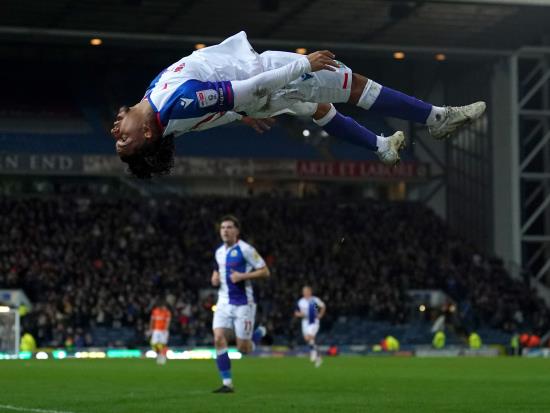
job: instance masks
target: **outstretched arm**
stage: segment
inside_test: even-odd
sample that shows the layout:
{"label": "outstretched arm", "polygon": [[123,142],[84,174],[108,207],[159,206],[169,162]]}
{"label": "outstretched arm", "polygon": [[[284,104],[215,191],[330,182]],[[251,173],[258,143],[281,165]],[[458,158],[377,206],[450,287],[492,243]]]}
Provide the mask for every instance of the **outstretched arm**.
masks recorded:
{"label": "outstretched arm", "polygon": [[252,128],[257,132],[261,134],[265,131],[269,131],[276,122],[275,118],[271,117],[267,118],[256,119],[249,116],[243,116],[242,120],[241,118],[242,123]]}
{"label": "outstretched arm", "polygon": [[193,129],[196,131],[201,131],[224,125],[232,122],[238,120],[242,120],[243,116],[235,112],[231,111],[227,111],[220,116],[215,119],[200,124]]}
{"label": "outstretched arm", "polygon": [[271,128],[276,122],[274,118],[265,118],[259,119],[253,118],[249,116],[244,116],[238,113],[232,111],[228,111],[216,119],[209,122],[205,122],[194,130],[201,131],[206,130],[215,127],[230,123],[234,121],[240,121],[245,125],[250,127],[260,134],[271,129]]}
{"label": "outstretched arm", "polygon": [[248,79],[231,81],[234,95],[234,107],[236,111],[244,110],[259,98],[267,95],[283,87],[303,74],[307,72],[313,72],[321,70],[328,70],[335,71],[335,68],[339,67],[338,63],[333,60],[334,54],[328,50],[318,51],[281,67],[261,73]]}

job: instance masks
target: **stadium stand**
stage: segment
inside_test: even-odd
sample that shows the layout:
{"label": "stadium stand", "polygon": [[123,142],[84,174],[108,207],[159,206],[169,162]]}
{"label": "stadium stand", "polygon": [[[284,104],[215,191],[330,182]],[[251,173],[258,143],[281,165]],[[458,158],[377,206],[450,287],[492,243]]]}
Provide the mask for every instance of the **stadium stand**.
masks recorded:
{"label": "stadium stand", "polygon": [[154,297],[165,296],[175,315],[172,324],[172,344],[211,344],[211,307],[215,302],[215,291],[209,288],[214,249],[219,243],[215,222],[228,211],[243,218],[243,238],[257,247],[272,269],[272,278],[256,286],[260,321],[266,324],[275,343],[293,343],[299,341],[297,326],[291,320],[294,304],[304,283],[310,283],[329,307],[322,340],[326,343],[373,343],[390,333],[406,344],[429,342],[429,321],[439,314],[434,311],[421,314],[410,303],[406,290],[414,288],[441,289],[458,304],[454,317],[458,333],[474,328],[500,342],[522,328],[544,333],[549,327],[549,311],[525,283],[511,280],[498,259],[482,256],[474,247],[454,236],[431,210],[421,204],[372,201],[342,202],[332,198],[291,199],[282,197],[228,198],[210,197],[137,199],[105,199],[82,196],[47,198],[0,198],[0,230],[4,235],[0,248],[0,285],[9,288],[23,288],[35,304],[34,311],[23,319],[24,325],[37,339],[40,346],[91,345],[133,346],[146,344],[145,331]]}

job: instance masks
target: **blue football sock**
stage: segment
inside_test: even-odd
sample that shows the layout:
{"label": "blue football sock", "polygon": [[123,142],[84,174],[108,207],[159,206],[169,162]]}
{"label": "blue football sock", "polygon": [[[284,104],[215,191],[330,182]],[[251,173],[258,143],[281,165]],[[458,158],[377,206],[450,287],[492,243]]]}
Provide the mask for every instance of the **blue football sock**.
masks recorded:
{"label": "blue football sock", "polygon": [[372,112],[385,116],[389,116],[425,124],[432,110],[432,105],[416,98],[407,95],[403,93],[381,85],[373,81],[369,81],[357,104],[359,106]]}
{"label": "blue football sock", "polygon": [[351,118],[337,112],[332,119],[322,127],[328,134],[334,137],[365,148],[373,151],[377,151],[377,135],[373,132],[361,125]]}
{"label": "blue football sock", "polygon": [[220,373],[220,375],[225,385],[227,380],[231,380],[232,376],[231,375],[231,362],[229,357],[227,348],[223,349],[217,350],[217,354],[216,361],[217,367]]}
{"label": "blue football sock", "polygon": [[256,345],[258,345],[263,337],[264,336],[264,332],[261,327],[260,325],[259,327],[257,327],[253,334],[252,339],[253,343]]}

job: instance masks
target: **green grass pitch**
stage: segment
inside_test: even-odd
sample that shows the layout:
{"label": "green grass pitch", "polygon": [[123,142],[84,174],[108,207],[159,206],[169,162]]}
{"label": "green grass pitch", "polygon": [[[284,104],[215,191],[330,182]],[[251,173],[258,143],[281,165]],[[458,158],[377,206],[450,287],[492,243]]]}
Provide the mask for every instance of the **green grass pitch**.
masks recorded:
{"label": "green grass pitch", "polygon": [[118,360],[0,361],[0,412],[27,411],[31,412],[118,413],[157,412],[161,413],[300,412],[406,412],[410,413],[451,412],[469,413],[550,412],[550,359],[494,358],[429,359],[411,358],[339,357],[326,358],[322,368],[316,369],[304,358],[263,359],[249,358],[233,362],[233,373],[236,390],[235,394],[211,394],[212,390],[220,385],[214,361],[173,361],[162,367],[157,366],[153,360],[130,359]]}

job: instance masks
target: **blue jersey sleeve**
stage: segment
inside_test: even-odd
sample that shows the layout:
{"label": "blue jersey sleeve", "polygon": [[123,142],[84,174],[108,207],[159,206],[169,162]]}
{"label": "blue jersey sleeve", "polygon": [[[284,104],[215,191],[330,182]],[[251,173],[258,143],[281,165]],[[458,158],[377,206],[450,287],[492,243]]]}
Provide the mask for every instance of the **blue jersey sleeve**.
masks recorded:
{"label": "blue jersey sleeve", "polygon": [[171,119],[185,119],[198,118],[210,113],[216,113],[229,111],[233,109],[234,105],[234,98],[233,89],[230,81],[210,82],[205,82],[197,80],[189,80],[178,87],[163,107],[159,108],[160,116],[161,120],[164,125]]}

